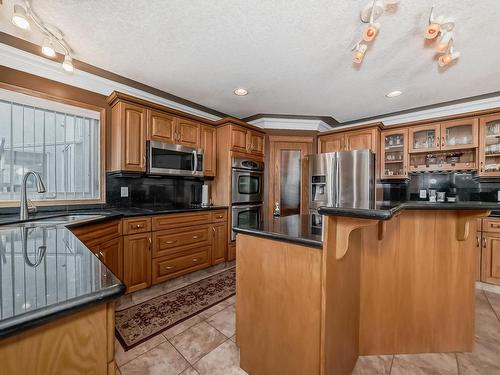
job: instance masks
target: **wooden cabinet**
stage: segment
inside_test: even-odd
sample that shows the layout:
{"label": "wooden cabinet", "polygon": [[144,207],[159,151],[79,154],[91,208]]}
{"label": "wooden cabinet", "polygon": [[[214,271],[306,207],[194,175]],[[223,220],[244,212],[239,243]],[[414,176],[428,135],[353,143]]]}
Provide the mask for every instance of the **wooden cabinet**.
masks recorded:
{"label": "wooden cabinet", "polygon": [[172,229],[154,232],[153,235],[153,258],[167,256],[173,256],[189,247],[205,245],[209,245],[211,234],[208,223],[204,225],[200,225],[176,229]]}
{"label": "wooden cabinet", "polygon": [[235,126],[231,126],[231,149],[234,151],[242,152],[246,152],[247,150],[247,129],[246,129],[242,127]]}
{"label": "wooden cabinet", "polygon": [[483,232],[482,241],[482,269],[481,280],[485,282],[500,285],[500,235],[491,233]]}
{"label": "wooden cabinet", "polygon": [[342,151],[344,146],[344,135],[342,134],[333,134],[331,135],[325,136],[320,138],[319,141],[319,153],[326,153],[333,152]]}
{"label": "wooden cabinet", "polygon": [[177,139],[176,143],[190,147],[198,148],[200,144],[200,124],[197,122],[181,118],[180,118],[178,122],[177,131]]}
{"label": "wooden cabinet", "polygon": [[397,179],[406,178],[408,175],[408,129],[395,129],[397,130],[382,131],[381,134],[381,179]]}
{"label": "wooden cabinet", "polygon": [[259,133],[249,130],[248,133],[248,151],[253,154],[255,155],[259,155],[263,156],[264,154],[264,135],[260,133]]}
{"label": "wooden cabinet", "polygon": [[264,134],[242,127],[234,125],[231,125],[231,131],[230,129],[231,139],[231,150],[234,151],[250,154],[257,156],[264,156]]}
{"label": "wooden cabinet", "polygon": [[211,264],[213,265],[225,262],[227,258],[227,242],[228,234],[227,223],[223,222],[224,223],[213,224],[211,228],[212,230],[212,243],[211,241],[212,249],[212,255]]}
{"label": "wooden cabinet", "polygon": [[228,245],[228,255],[227,259],[228,261],[232,261],[236,259],[236,244],[233,242]]}
{"label": "wooden cabinet", "polygon": [[478,148],[478,120],[475,118],[468,118],[460,120],[450,121],[441,124],[440,128],[441,138],[441,150],[452,150],[461,149]]}
{"label": "wooden cabinet", "polygon": [[213,127],[205,125],[201,125],[201,142],[200,146],[204,151],[204,176],[216,176],[216,164],[217,154],[216,149],[217,145],[216,138],[216,129]]}
{"label": "wooden cabinet", "polygon": [[135,172],[141,172],[145,171],[146,142],[146,109],[142,107],[124,102],[119,102],[112,107],[111,144],[111,170],[117,170]]}
{"label": "wooden cabinet", "polygon": [[123,271],[124,281],[127,287],[127,292],[132,292],[151,286],[151,263],[152,259],[151,254],[151,233],[149,232],[144,233],[124,236],[123,244],[124,250],[124,267]]}
{"label": "wooden cabinet", "polygon": [[440,124],[430,124],[432,125],[427,125],[411,127],[408,129],[409,145],[409,153],[426,152],[440,150]]}
{"label": "wooden cabinet", "polygon": [[480,165],[479,172],[479,176],[500,177],[500,114],[480,118],[479,143],[479,159]]}
{"label": "wooden cabinet", "polygon": [[165,143],[174,143],[174,139],[177,122],[177,117],[161,112],[152,110],[148,110],[148,139]]}
{"label": "wooden cabinet", "polygon": [[153,266],[152,283],[155,284],[192,272],[208,267],[210,264],[210,246],[203,246],[201,247],[192,248],[179,256],[174,258],[168,257],[162,257],[153,259],[152,268]]}
{"label": "wooden cabinet", "polygon": [[152,221],[151,217],[135,217],[123,219],[122,223],[123,227],[122,231],[124,235],[134,234],[146,232],[150,232],[152,227]]}
{"label": "wooden cabinet", "polygon": [[320,136],[318,140],[319,153],[342,151],[349,151],[365,149],[370,149],[376,154],[378,150],[379,136],[379,131],[377,127],[373,127],[364,129],[324,135]]}
{"label": "wooden cabinet", "polygon": [[122,237],[118,237],[98,245],[91,249],[94,253],[106,266],[113,274],[121,280],[123,279],[123,258]]}
{"label": "wooden cabinet", "polygon": [[475,257],[475,280],[477,281],[481,281],[481,267],[482,247],[482,234],[480,230],[478,230],[476,234],[476,238]]}

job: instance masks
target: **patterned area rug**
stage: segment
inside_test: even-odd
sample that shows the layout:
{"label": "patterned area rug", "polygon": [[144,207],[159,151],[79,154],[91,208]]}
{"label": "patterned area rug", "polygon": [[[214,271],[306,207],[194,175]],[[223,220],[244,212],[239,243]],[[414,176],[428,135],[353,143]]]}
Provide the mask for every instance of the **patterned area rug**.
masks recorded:
{"label": "patterned area rug", "polygon": [[167,329],[213,306],[235,294],[235,287],[236,271],[234,267],[189,285],[120,311],[116,311],[115,318],[115,327],[118,340],[126,351]]}

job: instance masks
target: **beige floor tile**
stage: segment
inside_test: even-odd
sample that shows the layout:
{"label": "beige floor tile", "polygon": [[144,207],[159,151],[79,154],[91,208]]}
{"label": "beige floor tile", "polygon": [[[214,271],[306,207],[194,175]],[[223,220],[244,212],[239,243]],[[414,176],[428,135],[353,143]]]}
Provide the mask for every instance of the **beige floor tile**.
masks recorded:
{"label": "beige floor tile", "polygon": [[197,324],[169,340],[179,352],[192,364],[211,351],[227,339],[225,336],[207,323],[202,321],[201,323]]}
{"label": "beige floor tile", "polygon": [[247,373],[239,368],[239,352],[234,342],[227,340],[222,344],[194,364],[195,369],[199,372],[200,375],[243,375]]}
{"label": "beige floor tile", "polygon": [[124,350],[119,341],[115,339],[115,360],[118,366],[121,366],[130,361],[136,358],[142,354],[157,346],[166,341],[165,337],[160,334],[153,337],[141,344],[127,351]]}
{"label": "beige floor tile", "polygon": [[115,370],[116,375],[122,375],[120,370],[117,366],[116,368],[116,372]]}
{"label": "beige floor tile", "polygon": [[235,295],[231,297],[226,300],[228,304],[235,304],[236,302],[236,295]]}
{"label": "beige floor tile", "polygon": [[391,355],[385,355],[381,356],[363,356],[359,357],[355,367],[352,373],[354,375],[387,375],[390,373],[393,356]]}
{"label": "beige floor tile", "polygon": [[491,342],[485,341],[481,339],[476,339],[474,351],[471,353],[458,353],[457,356],[460,374],[475,375],[496,375],[500,374],[500,345],[492,345]]}
{"label": "beige floor tile", "polygon": [[231,305],[228,301],[229,300],[225,300],[213,306],[206,310],[205,310],[198,314],[202,320],[205,320],[226,308]]}
{"label": "beige floor tile", "polygon": [[475,317],[476,321],[475,330],[476,340],[481,340],[487,342],[496,342],[500,344],[500,322],[497,316],[493,310],[485,294],[481,291],[480,293],[476,293],[476,313]]}
{"label": "beige floor tile", "polygon": [[201,322],[203,320],[197,315],[194,316],[182,322],[177,324],[171,328],[163,332],[163,335],[168,339],[170,339],[179,334],[183,332],[189,328]]}
{"label": "beige floor tile", "polygon": [[199,375],[199,374],[193,367],[189,367],[189,368],[182,372],[181,375]]}
{"label": "beige floor tile", "polygon": [[500,319],[500,294],[493,293],[491,292],[485,291],[485,294],[494,311],[495,312],[498,319]]}
{"label": "beige floor tile", "polygon": [[236,342],[236,335],[234,335],[230,338],[232,340],[230,341]]}
{"label": "beige floor tile", "polygon": [[455,354],[439,353],[431,353],[427,354],[397,355],[394,358],[392,366],[391,375],[451,375],[449,374],[457,375],[458,373],[457,362]]}
{"label": "beige floor tile", "polygon": [[232,305],[217,313],[211,317],[206,320],[208,323],[224,334],[228,338],[235,334],[235,324],[236,314],[234,305]]}
{"label": "beige floor tile", "polygon": [[189,367],[188,363],[175,349],[169,342],[165,342],[120,367],[122,375],[176,375],[180,374]]}

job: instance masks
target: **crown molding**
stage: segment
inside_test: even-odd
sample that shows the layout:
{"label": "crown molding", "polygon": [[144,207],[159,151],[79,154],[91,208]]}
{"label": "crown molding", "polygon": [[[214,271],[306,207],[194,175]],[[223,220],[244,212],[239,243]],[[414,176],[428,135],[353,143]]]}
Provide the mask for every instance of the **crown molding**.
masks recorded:
{"label": "crown molding", "polygon": [[321,120],[317,119],[303,119],[266,117],[262,117],[248,122],[250,124],[258,127],[262,129],[294,130],[300,130],[317,131],[322,132],[332,130],[331,126],[330,126],[325,122]]}

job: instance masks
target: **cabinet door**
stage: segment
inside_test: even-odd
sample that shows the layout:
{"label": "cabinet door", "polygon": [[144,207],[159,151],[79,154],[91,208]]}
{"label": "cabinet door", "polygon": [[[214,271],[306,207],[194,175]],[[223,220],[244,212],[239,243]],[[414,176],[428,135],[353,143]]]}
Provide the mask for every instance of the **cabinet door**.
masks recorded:
{"label": "cabinet door", "polygon": [[332,134],[334,135],[325,136],[320,138],[319,143],[319,153],[324,153],[342,151],[344,148],[344,138],[345,138],[343,134]]}
{"label": "cabinet door", "polygon": [[148,124],[149,138],[150,140],[159,141],[165,143],[174,143],[174,135],[177,119],[176,117],[161,112],[149,110],[148,113]]}
{"label": "cabinet door", "polygon": [[138,290],[148,287],[151,283],[151,237],[150,233],[143,233],[134,235],[124,236],[124,268],[123,272],[124,282],[126,284],[128,293]]}
{"label": "cabinet door", "polygon": [[236,245],[233,241],[228,247],[228,261],[232,261],[236,259]]}
{"label": "cabinet door", "polygon": [[265,155],[264,154],[264,135],[252,131],[248,131],[248,151],[253,154],[261,156]]}
{"label": "cabinet door", "polygon": [[476,233],[476,238],[475,259],[475,280],[480,282],[481,278],[481,258],[482,248],[481,244],[482,238],[482,234],[479,230]]}
{"label": "cabinet door", "polygon": [[492,235],[487,233],[483,233],[482,242],[483,249],[482,250],[482,267],[481,280],[485,282],[500,285],[500,236],[496,235]]}
{"label": "cabinet door", "polygon": [[384,131],[381,134],[381,178],[386,179],[395,179],[406,178],[408,175],[407,171],[408,159],[408,129],[396,129],[398,130]]}
{"label": "cabinet door", "polygon": [[114,275],[120,279],[123,279],[123,256],[122,237],[119,237],[112,240],[106,242],[100,245],[96,253],[99,258]]}
{"label": "cabinet door", "polygon": [[348,151],[360,150],[365,149],[369,149],[376,153],[376,143],[379,141],[375,139],[377,133],[372,130],[374,129],[366,129],[368,130],[346,133],[345,136],[344,149]]}
{"label": "cabinet door", "polygon": [[184,119],[179,119],[177,129],[177,143],[187,146],[197,148],[200,146],[200,124],[196,122]]}
{"label": "cabinet door", "polygon": [[204,167],[204,176],[216,176],[216,129],[212,127],[203,125],[201,128],[201,147],[204,151],[204,161],[203,159]]}
{"label": "cabinet door", "polygon": [[440,150],[440,124],[432,124],[434,125],[429,125],[413,127],[410,127],[408,131],[409,147],[409,153],[416,153],[432,151]]}
{"label": "cabinet door", "polygon": [[227,233],[227,223],[222,223],[220,224],[213,224],[212,227],[212,265],[223,263],[226,259],[228,234]]}
{"label": "cabinet door", "polygon": [[231,126],[231,148],[233,151],[246,152],[247,152],[247,131],[246,129],[235,126]]}
{"label": "cabinet door", "polygon": [[480,119],[479,136],[480,136],[479,145],[479,158],[480,164],[479,175],[486,176],[496,177],[500,176],[500,115],[492,115]]}
{"label": "cabinet door", "polygon": [[145,161],[146,121],[146,110],[141,107],[125,103],[123,103],[122,107],[124,139],[122,139],[124,150],[123,170],[132,171],[145,171]]}
{"label": "cabinet door", "polygon": [[468,119],[447,122],[441,124],[441,150],[474,148],[478,147],[478,119]]}

